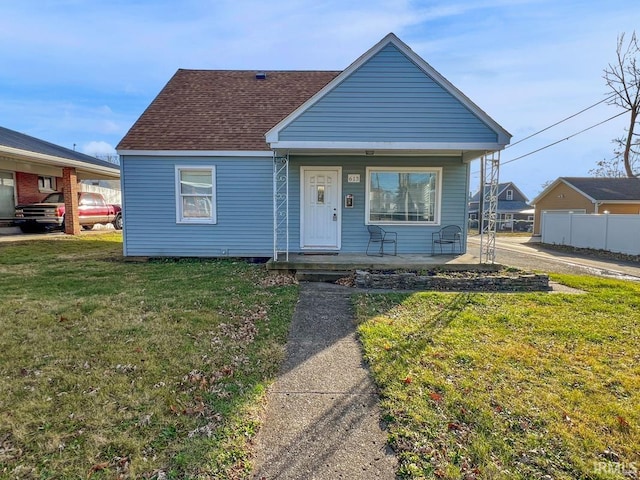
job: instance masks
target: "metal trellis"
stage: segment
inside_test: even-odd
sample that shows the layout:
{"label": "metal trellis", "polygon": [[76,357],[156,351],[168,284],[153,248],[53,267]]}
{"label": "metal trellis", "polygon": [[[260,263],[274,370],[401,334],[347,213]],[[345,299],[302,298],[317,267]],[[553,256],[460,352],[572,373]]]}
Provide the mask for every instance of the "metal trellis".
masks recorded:
{"label": "metal trellis", "polygon": [[500,151],[487,153],[481,158],[481,211],[479,227],[480,231],[480,263],[495,263],[495,243],[497,219],[498,193],[500,158]]}
{"label": "metal trellis", "polygon": [[273,166],[273,238],[274,242],[273,255],[273,260],[278,261],[283,259],[289,261],[289,155],[279,155],[274,151]]}

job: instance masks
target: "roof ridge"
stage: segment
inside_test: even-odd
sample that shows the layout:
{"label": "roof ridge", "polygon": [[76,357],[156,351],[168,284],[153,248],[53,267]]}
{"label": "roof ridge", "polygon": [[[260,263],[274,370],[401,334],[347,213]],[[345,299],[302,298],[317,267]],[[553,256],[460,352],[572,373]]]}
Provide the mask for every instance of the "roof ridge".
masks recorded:
{"label": "roof ridge", "polygon": [[344,70],[335,69],[337,70],[324,70],[316,69],[312,70],[294,69],[281,70],[279,69],[274,70],[257,68],[251,69],[208,69],[200,68],[196,69],[182,68],[178,68],[177,72],[178,71],[191,72],[215,72],[228,73],[232,72],[237,73],[268,72],[275,73],[340,73]]}

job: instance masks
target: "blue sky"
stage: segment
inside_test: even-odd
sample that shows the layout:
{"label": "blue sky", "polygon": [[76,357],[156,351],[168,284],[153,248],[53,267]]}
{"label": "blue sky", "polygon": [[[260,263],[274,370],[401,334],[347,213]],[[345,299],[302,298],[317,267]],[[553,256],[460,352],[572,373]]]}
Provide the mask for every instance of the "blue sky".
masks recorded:
{"label": "blue sky", "polygon": [[[640,8],[636,0],[598,1],[548,0],[361,0],[271,1],[237,0],[0,0],[0,125],[93,155],[110,152],[178,68],[219,69],[265,69],[342,70],[389,32],[393,32],[511,133],[515,142],[603,99],[609,93],[602,77],[604,67],[614,61],[617,35],[640,26]],[[553,147],[502,167],[500,181],[513,181],[531,198],[540,192],[542,183],[560,176],[585,176],[598,160],[613,157],[612,139],[624,133],[626,115]],[[615,107],[602,104],[555,128],[502,152],[503,163],[565,137],[619,113]],[[477,168],[474,164],[471,185],[478,185]]]}

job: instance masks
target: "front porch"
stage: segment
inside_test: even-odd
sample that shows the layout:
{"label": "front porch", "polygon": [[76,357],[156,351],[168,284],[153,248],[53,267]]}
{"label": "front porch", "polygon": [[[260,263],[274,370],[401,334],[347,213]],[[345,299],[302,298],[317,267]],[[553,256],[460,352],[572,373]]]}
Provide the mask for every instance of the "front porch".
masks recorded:
{"label": "front porch", "polygon": [[471,269],[475,270],[486,269],[492,270],[496,266],[479,263],[479,259],[471,254],[453,255],[437,255],[433,256],[421,254],[405,254],[377,256],[369,256],[365,254],[348,253],[326,254],[313,254],[293,253],[289,255],[287,262],[283,260],[276,261],[272,258],[267,262],[266,267],[269,271],[278,272],[290,272],[313,271],[333,272],[342,274],[352,272],[356,270],[422,270],[436,267],[446,270],[464,270]]}

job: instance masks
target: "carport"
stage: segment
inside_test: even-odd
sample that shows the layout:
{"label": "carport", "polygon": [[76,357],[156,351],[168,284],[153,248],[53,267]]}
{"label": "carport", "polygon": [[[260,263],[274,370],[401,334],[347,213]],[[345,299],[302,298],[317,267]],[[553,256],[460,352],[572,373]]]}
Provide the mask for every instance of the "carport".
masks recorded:
{"label": "carport", "polygon": [[66,216],[65,233],[75,235],[79,233],[81,229],[78,218],[78,181],[83,180],[120,180],[120,169],[119,165],[98,159],[15,131],[0,127],[0,176],[0,201],[4,202],[4,210],[0,208],[0,220],[8,218],[7,212],[13,195],[13,207],[19,203],[21,188],[28,188],[19,181],[25,174],[58,179],[57,190],[64,193]]}

